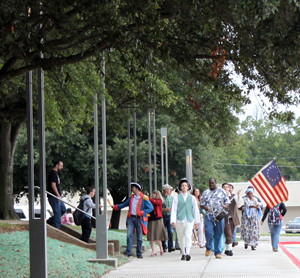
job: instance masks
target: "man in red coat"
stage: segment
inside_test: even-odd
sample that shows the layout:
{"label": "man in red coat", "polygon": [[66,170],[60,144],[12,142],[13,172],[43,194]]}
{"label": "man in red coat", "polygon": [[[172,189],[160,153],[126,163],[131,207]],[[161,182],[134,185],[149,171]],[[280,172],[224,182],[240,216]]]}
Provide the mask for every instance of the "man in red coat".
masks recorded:
{"label": "man in red coat", "polygon": [[142,187],[139,183],[132,182],[131,186],[133,194],[122,204],[112,206],[113,209],[116,210],[122,209],[129,206],[129,209],[126,221],[127,233],[127,247],[125,253],[125,255],[129,257],[132,256],[132,244],[133,234],[135,230],[137,234],[137,258],[143,258],[142,253],[142,238],[143,234],[147,234],[147,222],[148,220],[147,215],[153,210],[153,206],[149,200],[149,197],[144,195],[142,192]]}

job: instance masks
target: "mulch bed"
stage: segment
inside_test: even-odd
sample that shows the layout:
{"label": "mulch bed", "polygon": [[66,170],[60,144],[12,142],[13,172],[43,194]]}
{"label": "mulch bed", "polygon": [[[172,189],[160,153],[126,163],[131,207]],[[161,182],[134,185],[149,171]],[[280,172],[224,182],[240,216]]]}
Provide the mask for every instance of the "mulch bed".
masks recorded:
{"label": "mulch bed", "polygon": [[18,231],[24,231],[28,230],[28,225],[22,224],[9,224],[5,223],[1,224],[0,222],[0,234],[3,233],[8,233]]}

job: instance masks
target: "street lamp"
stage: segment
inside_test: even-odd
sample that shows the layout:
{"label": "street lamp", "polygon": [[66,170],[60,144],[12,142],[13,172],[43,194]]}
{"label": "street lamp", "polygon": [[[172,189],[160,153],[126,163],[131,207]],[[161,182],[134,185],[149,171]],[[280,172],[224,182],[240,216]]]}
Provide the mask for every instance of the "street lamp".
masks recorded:
{"label": "street lamp", "polygon": [[191,186],[191,191],[193,188],[193,182],[192,165],[192,151],[191,149],[187,149],[186,152],[186,176]]}
{"label": "street lamp", "polygon": [[157,190],[157,167],[156,150],[156,133],[155,116],[155,108],[153,111],[153,159],[154,175],[154,189]]}
{"label": "street lamp", "polygon": [[[157,178],[156,159],[156,137],[155,118],[155,110],[153,109],[148,109],[148,146],[149,164],[148,168],[149,172],[149,192],[150,196],[152,195],[153,185],[153,181],[154,183],[154,190],[157,190]],[[151,138],[153,141],[153,164],[152,161],[152,143]],[[151,130],[153,126],[153,137],[151,137]],[[151,177],[155,176],[154,177],[154,178]]]}
{"label": "street lamp", "polygon": [[151,143],[151,117],[152,113],[153,113],[151,109],[148,109],[148,157],[149,161],[148,165],[149,181],[149,193],[151,197],[152,195],[152,153],[151,148],[152,150]]}
{"label": "street lamp", "polygon": [[131,187],[130,182],[131,184],[131,150],[130,127],[130,119],[128,116],[127,125],[127,142],[128,160],[127,158],[128,164],[128,196],[132,195],[131,194]]}
{"label": "street lamp", "polygon": [[164,170],[166,174],[166,184],[168,184],[168,152],[167,135],[167,128],[161,128],[161,165],[162,183],[162,187],[165,183],[164,174]]}
{"label": "street lamp", "polygon": [[99,208],[100,201],[99,190],[99,160],[98,143],[99,145],[98,130],[99,125],[98,122],[98,97],[96,92],[94,99],[94,165],[95,185],[96,193],[95,197],[96,209],[96,259],[87,259],[88,262],[102,263],[116,267],[117,265],[117,260],[113,258],[108,258],[108,245],[107,222],[107,152],[106,139],[107,141],[106,132],[106,108],[105,85],[104,75],[105,71],[105,61],[103,57],[102,67],[103,75],[102,73],[101,81],[103,92],[101,98],[102,131],[102,153],[103,197],[103,211],[100,215]]}

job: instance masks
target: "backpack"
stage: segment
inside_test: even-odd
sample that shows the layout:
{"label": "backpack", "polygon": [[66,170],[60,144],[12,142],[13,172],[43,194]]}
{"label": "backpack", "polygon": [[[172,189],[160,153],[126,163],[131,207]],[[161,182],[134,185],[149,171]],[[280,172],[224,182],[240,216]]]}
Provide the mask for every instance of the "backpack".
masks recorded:
{"label": "backpack", "polygon": [[281,216],[279,205],[276,205],[274,208],[270,209],[269,213],[269,217],[268,222],[270,225],[279,225],[281,222],[281,220],[280,216]]}
{"label": "backpack", "polygon": [[[73,213],[74,223],[78,226],[80,226],[85,216],[82,212],[76,209]],[[84,204],[84,203],[88,198],[88,197],[84,199],[80,199],[79,205],[76,207],[78,208],[82,210],[83,210]],[[88,212],[88,209],[87,210]]]}

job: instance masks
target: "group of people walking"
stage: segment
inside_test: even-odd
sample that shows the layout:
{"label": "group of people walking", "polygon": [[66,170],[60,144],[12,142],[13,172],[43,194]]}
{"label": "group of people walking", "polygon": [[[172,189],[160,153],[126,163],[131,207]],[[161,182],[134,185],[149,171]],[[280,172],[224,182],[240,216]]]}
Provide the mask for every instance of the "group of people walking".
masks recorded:
{"label": "group of people walking", "polygon": [[[131,183],[133,195],[122,204],[112,206],[116,210],[129,206],[128,216],[126,221],[127,229],[127,247],[124,255],[132,256],[132,238],[135,230],[137,237],[137,257],[142,259],[142,235],[147,233],[147,239],[150,243],[152,251],[150,256],[164,255],[165,251],[172,252],[179,248],[181,252],[181,260],[190,261],[191,257],[190,251],[194,240],[200,248],[206,248],[204,256],[209,256],[213,253],[217,259],[221,259],[223,250],[228,257],[233,255],[232,247],[237,246],[236,235],[236,227],[241,224],[241,238],[244,242],[244,249],[256,250],[260,238],[259,227],[268,215],[268,224],[270,229],[273,251],[277,253],[282,218],[286,212],[286,206],[282,203],[271,209],[266,208],[264,214],[262,214],[263,205],[259,198],[254,195],[254,188],[250,185],[245,192],[245,196],[241,197],[241,189],[234,194],[233,185],[225,183],[219,188],[214,178],[209,179],[209,188],[201,194],[199,189],[192,189],[188,179],[180,179],[176,195],[171,194],[173,188],[169,185],[163,185],[163,194],[156,189],[150,198],[142,194],[142,186],[137,183]],[[238,209],[242,212],[241,222],[238,215]],[[173,234],[177,234],[174,247]],[[156,244],[159,248],[159,254],[156,250]]]}
{"label": "group of people walking", "polygon": [[[185,178],[180,180],[176,195],[172,194],[173,187],[167,184],[163,186],[163,193],[155,190],[150,198],[142,193],[142,186],[135,182],[131,183],[132,194],[124,203],[112,206],[116,210],[129,207],[126,223],[127,229],[127,248],[125,252],[126,256],[132,256],[133,235],[136,231],[137,239],[137,257],[142,259],[142,236],[147,234],[147,239],[150,243],[152,251],[151,256],[157,256],[156,244],[159,248],[159,255],[163,256],[166,251],[172,252],[179,248],[181,252],[181,260],[189,261],[191,257],[190,252],[193,241],[201,248],[206,248],[204,256],[209,256],[213,252],[217,259],[222,258],[222,252],[228,256],[233,256],[232,247],[237,246],[236,235],[236,227],[241,225],[241,238],[244,242],[244,249],[256,250],[260,237],[259,228],[268,216],[268,224],[271,235],[271,242],[274,253],[278,251],[279,236],[283,218],[287,210],[283,202],[272,208],[267,207],[262,214],[263,204],[259,198],[254,195],[254,187],[250,186],[245,190],[245,196],[241,197],[241,189],[234,194],[232,184],[224,183],[219,188],[214,178],[209,179],[209,187],[201,194],[200,190],[196,188],[192,189],[188,180]],[[48,199],[53,211],[53,216],[46,222],[59,229],[61,224],[61,217],[67,211],[64,203],[59,200],[62,192],[58,173],[63,167],[63,161],[55,161],[52,169],[48,176]],[[82,228],[82,240],[88,242],[92,230],[91,221],[92,209],[96,208],[92,200],[95,194],[95,187],[87,188],[87,193],[82,197],[85,201],[83,209],[87,212],[81,224]],[[238,215],[238,209],[242,211],[241,222]],[[174,231],[176,235],[175,247],[173,240]],[[64,218],[67,222],[67,213]]]}

